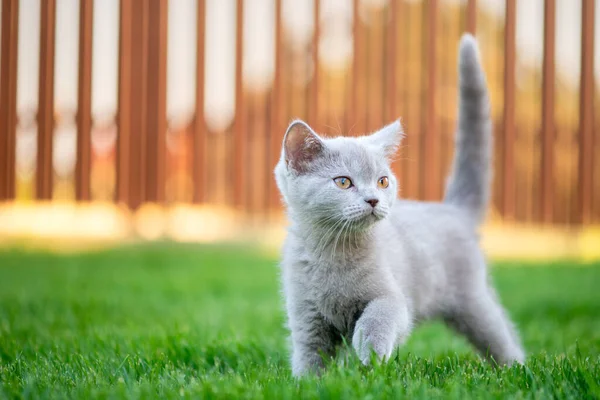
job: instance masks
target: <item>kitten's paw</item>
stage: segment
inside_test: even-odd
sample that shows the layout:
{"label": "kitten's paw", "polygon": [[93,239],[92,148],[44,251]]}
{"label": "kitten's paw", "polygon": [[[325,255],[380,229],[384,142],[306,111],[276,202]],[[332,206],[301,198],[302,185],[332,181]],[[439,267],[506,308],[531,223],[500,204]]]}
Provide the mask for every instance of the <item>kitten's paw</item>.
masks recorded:
{"label": "kitten's paw", "polygon": [[378,361],[389,360],[394,348],[394,337],[380,330],[374,329],[367,329],[357,326],[353,335],[352,344],[359,358],[364,365],[369,365],[371,362],[371,356],[374,351]]}

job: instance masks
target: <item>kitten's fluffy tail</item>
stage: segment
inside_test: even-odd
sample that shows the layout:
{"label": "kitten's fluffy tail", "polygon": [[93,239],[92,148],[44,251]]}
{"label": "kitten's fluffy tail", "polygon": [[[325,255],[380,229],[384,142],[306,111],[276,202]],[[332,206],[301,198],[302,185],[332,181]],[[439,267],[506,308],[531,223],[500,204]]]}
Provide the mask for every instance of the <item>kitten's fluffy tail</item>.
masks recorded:
{"label": "kitten's fluffy tail", "polygon": [[491,174],[491,126],[489,102],[485,75],[482,68],[476,39],[471,34],[465,34],[461,39],[459,51],[459,107],[458,126],[456,136],[456,146],[452,172],[449,178],[444,201],[465,209],[474,218],[474,222],[479,223],[484,219],[489,197]]}

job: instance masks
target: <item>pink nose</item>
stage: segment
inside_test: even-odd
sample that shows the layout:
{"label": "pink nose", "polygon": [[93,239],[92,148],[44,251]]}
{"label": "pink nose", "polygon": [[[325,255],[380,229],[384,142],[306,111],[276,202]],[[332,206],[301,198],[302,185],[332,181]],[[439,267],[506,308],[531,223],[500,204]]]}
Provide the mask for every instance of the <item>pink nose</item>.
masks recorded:
{"label": "pink nose", "polygon": [[378,204],[379,200],[377,199],[366,199],[368,200],[364,200],[368,203],[373,207],[374,207]]}

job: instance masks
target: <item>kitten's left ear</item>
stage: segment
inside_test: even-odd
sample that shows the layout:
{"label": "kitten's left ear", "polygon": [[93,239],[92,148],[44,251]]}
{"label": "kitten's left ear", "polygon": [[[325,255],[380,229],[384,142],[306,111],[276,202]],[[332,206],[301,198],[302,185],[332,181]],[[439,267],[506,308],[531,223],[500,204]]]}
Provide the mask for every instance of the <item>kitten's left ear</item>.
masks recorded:
{"label": "kitten's left ear", "polygon": [[368,144],[382,148],[386,157],[392,157],[396,152],[404,136],[404,132],[400,120],[397,120],[392,123],[387,125],[378,131],[364,138]]}
{"label": "kitten's left ear", "polygon": [[295,120],[289,126],[284,137],[283,144],[283,157],[287,165],[292,169],[299,173],[304,173],[308,171],[312,162],[323,154],[325,146],[321,139],[312,129],[308,124],[300,120]]}

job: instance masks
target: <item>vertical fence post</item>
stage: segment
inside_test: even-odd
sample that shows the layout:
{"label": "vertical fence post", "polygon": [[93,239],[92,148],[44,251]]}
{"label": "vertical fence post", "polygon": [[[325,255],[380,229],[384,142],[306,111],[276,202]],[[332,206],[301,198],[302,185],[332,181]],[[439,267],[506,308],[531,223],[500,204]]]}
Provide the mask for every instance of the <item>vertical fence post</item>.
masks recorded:
{"label": "vertical fence post", "polygon": [[53,176],[53,147],[54,109],[54,70],[55,48],[55,32],[56,4],[55,0],[41,1],[40,57],[39,70],[39,92],[37,158],[36,181],[36,198],[42,200],[50,200],[52,196]]}
{"label": "vertical fence post", "polygon": [[590,223],[592,214],[593,170],[594,145],[593,141],[594,119],[594,90],[595,86],[594,77],[594,30],[595,0],[582,0],[582,32],[580,91],[579,141],[579,199],[580,215],[579,222],[585,224]]}
{"label": "vertical fence post", "polygon": [[2,0],[2,17],[0,50],[2,63],[0,67],[0,201],[14,199],[16,182],[16,159],[15,155],[16,143],[16,130],[17,112],[16,108],[17,78],[18,33],[19,0]]}
{"label": "vertical fence post", "polygon": [[541,203],[541,220],[546,223],[551,223],[553,218],[554,178],[554,140],[555,136],[554,115],[555,46],[555,0],[545,0],[544,5],[544,44],[543,67],[542,106],[542,158]]}
{"label": "vertical fence post", "polygon": [[421,158],[422,184],[422,195],[425,200],[433,200],[437,198],[441,188],[439,161],[440,149],[439,137],[437,129],[437,121],[438,117],[436,107],[436,80],[437,76],[436,69],[437,64],[436,51],[437,20],[438,4],[437,0],[431,0],[427,2],[426,17],[427,42],[424,54],[426,58],[427,72],[424,76],[426,92],[425,110],[421,111],[426,113],[425,125]]}
{"label": "vertical fence post", "polygon": [[77,132],[77,157],[75,174],[76,178],[75,186],[76,190],[76,199],[79,201],[86,200],[90,200],[90,180],[91,158],[91,92],[92,70],[92,58],[93,8],[94,4],[93,0],[81,0],[80,5],[79,40],[79,66],[78,89]]}
{"label": "vertical fence post", "polygon": [[149,5],[148,0],[133,0],[132,22],[130,29],[132,29],[132,59],[130,80],[131,90],[131,129],[129,137],[130,143],[130,150],[128,155],[129,171],[130,175],[129,182],[130,207],[136,209],[145,201],[146,188],[146,178],[147,172],[145,168],[147,157],[147,146],[148,86],[148,48],[149,44],[148,21],[149,17],[148,13]]}
{"label": "vertical fence post", "polygon": [[129,176],[130,172],[129,163],[131,128],[131,92],[132,38],[133,0],[121,0],[120,5],[119,53],[119,78],[118,101],[118,124],[117,147],[116,175],[116,201],[130,205],[129,182]]}
{"label": "vertical fence post", "polygon": [[320,35],[320,0],[314,0],[313,21],[314,29],[312,43],[312,59],[313,71],[310,88],[309,120],[312,125],[320,129],[319,120],[319,57]]}
{"label": "vertical fence post", "polygon": [[146,135],[146,148],[145,163],[142,168],[146,170],[145,174],[146,180],[144,201],[163,202],[165,198],[165,187],[166,131],[167,127],[166,120],[166,90],[167,56],[168,2],[161,0],[149,0],[148,5],[148,20],[145,34],[148,40],[147,61],[147,82],[146,131],[141,133]]}
{"label": "vertical fence post", "polygon": [[119,55],[120,59],[119,94],[119,129],[117,147],[118,151],[117,162],[117,198],[133,209],[139,206],[144,199],[145,173],[143,166],[146,152],[146,140],[147,70],[147,16],[148,5],[146,0],[121,0],[120,43]]}
{"label": "vertical fence post", "polygon": [[[281,88],[282,84],[282,20],[282,0],[275,0],[275,16],[274,59],[275,63],[274,70],[274,76],[271,91],[270,110],[271,114],[270,135],[270,147],[268,156],[271,161],[269,165],[271,169],[274,168],[279,158],[282,141],[284,132],[284,128],[281,124],[280,109],[280,103],[282,100]],[[270,207],[274,208],[278,206],[280,201],[279,194],[274,179],[271,174],[268,180],[270,184]]]}
{"label": "vertical fence post", "polygon": [[514,155],[515,129],[515,74],[516,52],[516,0],[507,0],[505,12],[505,32],[504,85],[503,126],[503,136],[502,140],[503,144],[503,159],[502,163],[503,167],[502,184],[502,211],[504,219],[511,220],[514,218],[515,208],[515,178]]}
{"label": "vertical fence post", "polygon": [[476,34],[476,24],[477,4],[477,0],[468,0],[467,4],[466,17],[466,31],[474,35]]}
{"label": "vertical fence post", "polygon": [[167,2],[160,0],[121,0],[119,88],[119,125],[117,167],[117,199],[128,204],[131,208],[135,208],[145,201],[163,201],[165,196],[166,108],[166,78]]}
{"label": "vertical fence post", "polygon": [[389,16],[387,23],[387,52],[386,57],[387,63],[386,67],[387,81],[384,86],[384,90],[387,95],[384,104],[387,103],[386,119],[397,118],[396,91],[396,85],[397,81],[396,76],[396,65],[397,29],[397,0],[390,0],[388,12]]}
{"label": "vertical fence post", "polygon": [[235,72],[236,86],[234,136],[234,205],[240,207],[245,203],[246,172],[246,141],[247,135],[245,123],[246,116],[243,81],[243,34],[244,26],[243,22],[244,14],[244,0],[237,0],[236,15],[236,53],[235,57],[236,67]]}
{"label": "vertical fence post", "polygon": [[205,199],[206,165],[205,159],[206,155],[206,130],[204,114],[205,56],[205,34],[206,20],[205,16],[206,8],[206,0],[198,0],[197,7],[197,38],[196,49],[197,53],[196,86],[196,102],[193,144],[194,148],[193,155],[194,202],[199,203]]}
{"label": "vertical fence post", "polygon": [[363,49],[359,37],[360,33],[359,0],[353,0],[352,4],[353,16],[352,36],[353,44],[353,59],[350,78],[350,90],[348,108],[346,111],[346,124],[347,134],[349,136],[354,127],[359,130],[362,129],[362,114],[358,110],[359,78],[362,74],[360,68],[363,57]]}

